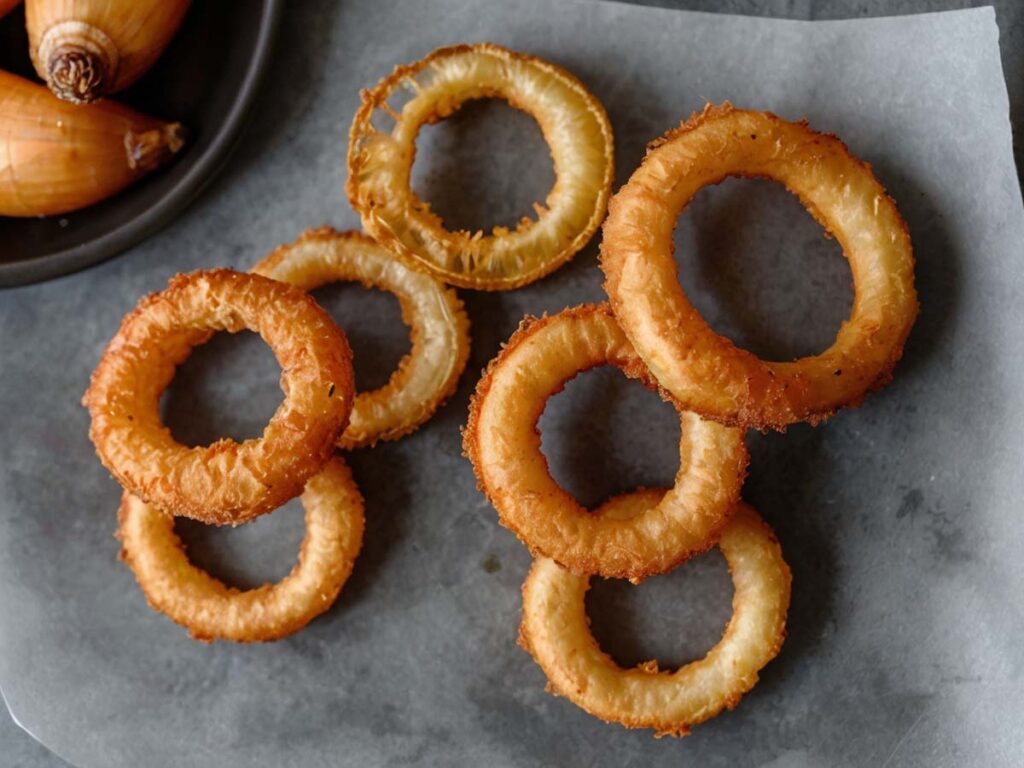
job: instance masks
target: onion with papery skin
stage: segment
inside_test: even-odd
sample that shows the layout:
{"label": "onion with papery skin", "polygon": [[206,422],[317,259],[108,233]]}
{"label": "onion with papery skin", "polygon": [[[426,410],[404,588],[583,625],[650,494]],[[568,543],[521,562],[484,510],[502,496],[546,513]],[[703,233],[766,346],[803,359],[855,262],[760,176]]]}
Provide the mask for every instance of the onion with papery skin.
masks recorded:
{"label": "onion with papery skin", "polygon": [[[866,164],[854,157],[837,137],[813,132],[805,122],[790,123],[770,113],[739,110],[728,104],[709,107],[652,144],[642,164],[611,201],[603,232],[600,262],[606,276],[605,287],[619,322],[657,381],[686,407],[725,424],[780,429],[799,421],[818,423],[841,407],[859,405],[867,392],[888,384],[918,311],[910,237],[896,206]],[[677,279],[677,264],[673,254],[673,233],[679,213],[702,187],[720,182],[728,176],[764,177],[783,183],[842,246],[852,270],[855,294],[851,317],[842,326],[833,345],[819,355],[790,362],[766,362],[714,332],[687,299]]]}
{"label": "onion with papery skin", "polygon": [[480,487],[497,510],[502,524],[513,530],[534,555],[551,557],[573,572],[639,580],[670,569],[711,546],[733,512],[745,474],[748,456],[742,431],[705,420],[676,406],[680,422],[679,467],[674,488],[642,515],[631,520],[603,519],[590,513],[552,479],[542,452],[537,423],[547,400],[579,373],[603,365],[613,365],[653,390],[660,391],[605,305],[584,305],[543,319],[526,319],[485,372],[472,399],[468,424],[464,433],[464,451],[472,462]]}
{"label": "onion with papery skin", "polygon": [[351,572],[362,543],[364,525],[363,500],[343,459],[335,458],[307,483],[301,497],[305,511],[307,532],[294,570],[279,582],[244,591],[229,587],[191,563],[174,531],[173,517],[125,492],[119,512],[118,536],[122,542],[122,559],[130,566],[151,607],[187,628],[195,639],[205,641],[220,639],[242,642],[261,642],[275,640],[296,632],[331,606]]}
{"label": "onion with papery skin", "polygon": [[[347,193],[367,232],[415,268],[426,269],[452,285],[479,290],[507,290],[530,283],[555,270],[575,255],[591,238],[604,216],[614,173],[612,129],[601,103],[574,76],[549,62],[488,43],[440,48],[413,64],[401,66],[372,89],[362,92],[363,101],[350,130]],[[416,151],[415,140],[420,127],[446,118],[471,99],[499,98],[535,117],[549,146],[555,166],[556,182],[543,205],[535,205],[537,220],[525,216],[514,230],[497,226],[491,234],[447,230],[438,216],[411,190],[411,171]],[[398,111],[388,102],[403,91],[410,98]]]}
{"label": "onion with papery skin", "polygon": [[309,290],[334,281],[358,281],[366,287],[392,292],[400,302],[403,319],[410,329],[413,350],[400,361],[397,369],[384,387],[356,395],[349,424],[338,444],[344,449],[373,444],[380,440],[395,440],[413,431],[429,418],[454,391],[468,359],[470,348],[469,321],[461,302],[454,291],[428,273],[411,269],[369,237],[359,232],[341,232],[325,227],[305,232],[295,243],[279,247],[255,266],[252,271]]}
{"label": "onion with papery skin", "polygon": [[[625,670],[601,650],[591,632],[584,602],[590,579],[573,574],[546,557],[536,560],[523,586],[523,614],[519,642],[545,671],[551,692],[561,695],[596,717],[632,728],[653,728],[658,735],[685,736],[690,728],[736,706],[758,680],[758,672],[778,654],[785,636],[785,624],[790,600],[791,576],[773,532],[751,507],[741,502],[735,515],[722,532],[718,545],[730,568],[734,585],[733,614],[720,641],[701,659],[670,672],[659,670],[656,660]],[[648,508],[663,491],[648,491],[614,498],[594,513],[603,517],[627,519]]]}
{"label": "onion with papery skin", "polygon": [[178,29],[190,5],[190,0],[26,0],[26,19],[32,60],[38,74],[59,98],[74,103],[88,103],[128,87],[146,72],[159,57]]}
{"label": "onion with papery skin", "polygon": [[170,123],[147,116],[110,101],[77,107],[57,99],[45,87],[0,70],[0,216],[29,217],[63,214],[97,203],[119,192],[170,160],[184,145],[184,130],[180,123]]}
{"label": "onion with papery skin", "polygon": [[[344,333],[305,291],[262,276],[219,269],[174,276],[164,291],[144,297],[126,317],[99,362],[83,400],[91,415],[90,437],[102,462],[126,490],[170,513],[214,524],[238,524],[271,511],[300,493],[306,482],[326,464],[349,419],[354,393],[351,353]],[[256,330],[272,349],[282,370],[281,388],[286,396],[259,438],[238,443],[224,438],[207,446],[187,447],[177,442],[160,420],[159,398],[174,377],[176,367],[216,331],[238,332],[244,329]]]}

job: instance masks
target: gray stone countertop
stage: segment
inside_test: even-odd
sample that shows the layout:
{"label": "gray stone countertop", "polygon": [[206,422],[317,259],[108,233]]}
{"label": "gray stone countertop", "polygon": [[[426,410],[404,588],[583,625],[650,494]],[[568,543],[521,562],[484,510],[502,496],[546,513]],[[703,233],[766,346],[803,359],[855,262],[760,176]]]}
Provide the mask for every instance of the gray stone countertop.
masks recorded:
{"label": "gray stone countertop", "polygon": [[[1024,75],[1024,4],[1013,0],[996,0],[990,3],[967,0],[860,0],[853,2],[836,0],[626,0],[632,2],[688,10],[798,19],[836,19],[931,12],[987,5],[995,6],[1001,36],[1000,45],[1009,98],[1018,173],[1024,166]],[[9,768],[66,768],[67,763],[55,756],[19,728],[5,712],[0,712],[0,763]],[[283,16],[274,67],[288,69],[300,46],[290,44],[300,39],[302,31],[317,14],[315,3],[308,3]],[[246,153],[242,150],[237,156],[245,157]]]}

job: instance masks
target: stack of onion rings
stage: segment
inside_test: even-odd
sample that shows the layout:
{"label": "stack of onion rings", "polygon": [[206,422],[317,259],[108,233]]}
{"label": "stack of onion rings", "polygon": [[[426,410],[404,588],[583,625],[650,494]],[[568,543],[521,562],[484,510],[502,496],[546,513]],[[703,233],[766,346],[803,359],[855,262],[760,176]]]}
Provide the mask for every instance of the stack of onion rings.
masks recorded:
{"label": "stack of onion rings", "polygon": [[[613,159],[611,128],[601,105],[575,78],[552,64],[490,44],[441,48],[367,90],[350,132],[347,192],[365,227],[381,244],[359,234],[314,229],[263,259],[249,276],[223,269],[176,277],[164,292],[143,299],[107,348],[84,397],[99,457],[125,488],[118,520],[123,555],[151,605],[203,640],[265,641],[291,634],[330,606],[350,573],[363,540],[363,501],[345,464],[331,452],[398,438],[416,429],[452,394],[469,355],[468,321],[457,296],[440,282],[488,291],[519,287],[550,273],[584,247],[609,209],[600,256],[611,305],[586,305],[523,323],[477,383],[463,440],[481,489],[537,560],[524,584],[520,641],[546,673],[553,690],[600,718],[675,736],[737,704],[782,646],[792,578],[771,529],[739,497],[748,459],[742,428],[780,429],[799,421],[817,423],[889,381],[918,309],[909,236],[895,205],[872,174],[839,140],[765,113],[710,106],[652,144],[643,164],[609,204]],[[712,332],[681,291],[672,254],[674,221],[700,188],[729,176],[761,176],[782,182],[841,243],[851,264],[856,292],[852,315],[831,347],[820,355],[786,363],[763,361]],[[608,363],[673,403],[681,419],[680,466],[674,487],[616,497],[591,514],[553,481],[541,450],[537,424],[546,400],[580,372]],[[468,100],[496,97],[535,116],[551,148],[558,180],[536,222],[526,218],[514,232],[497,227],[491,236],[449,231],[409,187],[419,127],[447,117]],[[733,615],[720,642],[702,659],[669,673],[652,661],[626,671],[600,650],[589,629],[583,600],[592,575],[640,580],[666,572],[716,544],[727,559],[734,583]],[[159,419],[158,403],[178,364],[216,331],[259,331],[282,363],[285,400],[259,440],[189,448],[176,443]],[[241,593],[190,564],[172,526],[175,514],[218,524],[244,522],[279,506],[302,490],[308,531],[295,570],[281,582]],[[384,388],[355,396],[348,341],[305,291],[334,280],[352,280],[397,294],[412,335],[412,350]],[[402,86],[411,98],[399,109],[388,102]],[[382,115],[394,122],[389,132],[380,129]]]}
{"label": "stack of onion rings", "polygon": [[453,393],[467,362],[470,347],[468,318],[456,293],[428,274],[411,269],[367,236],[356,232],[339,233],[328,227],[305,232],[295,243],[279,247],[254,267],[254,272],[310,290],[333,281],[357,281],[368,287],[392,292],[399,299],[403,319],[410,328],[412,348],[385,386],[356,396],[348,426],[338,443],[344,449],[373,444],[379,440],[395,440],[416,429]]}
{"label": "stack of onion rings", "polygon": [[[343,460],[331,457],[335,444],[347,448],[405,435],[420,426],[452,392],[469,356],[468,319],[455,293],[429,275],[410,270],[365,236],[324,229],[311,231],[262,260],[252,275],[217,269],[174,277],[165,291],[144,298],[126,318],[105,351],[83,400],[92,417],[91,435],[101,459],[124,486],[118,529],[124,561],[130,566],[150,605],[185,627],[198,640],[269,641],[294,633],[332,604],[350,572],[362,542],[364,503]],[[256,330],[270,344],[281,365],[285,400],[260,438],[239,444],[225,439],[205,448],[189,448],[177,444],[159,420],[159,399],[181,361],[219,330],[235,332],[245,328]],[[275,508],[302,491],[308,531],[295,569],[281,582],[242,592],[227,586],[190,563],[174,530],[174,516],[186,516],[217,524],[240,524]],[[413,349],[385,388],[355,397],[350,352],[345,335],[305,291],[331,280],[355,280],[396,293],[412,331]]]}
{"label": "stack of onion rings", "polygon": [[[571,74],[548,62],[489,43],[441,48],[413,64],[397,67],[390,76],[362,94],[363,101],[350,130],[347,195],[368,233],[414,268],[426,269],[452,285],[483,290],[505,290],[528,284],[563,265],[590,240],[604,216],[614,174],[613,138],[610,124],[601,103]],[[551,149],[557,180],[543,207],[536,204],[537,221],[525,217],[514,231],[499,227],[491,234],[447,231],[439,217],[411,190],[411,171],[415,155],[415,140],[420,127],[448,117],[468,100],[497,97],[535,117]],[[389,100],[403,88],[411,98],[397,111],[389,105]],[[383,124],[392,125],[388,133],[377,127]]]}
{"label": "stack of onion rings", "polygon": [[[782,646],[792,578],[773,533],[750,507],[737,500],[747,460],[740,427],[783,429],[798,420],[817,424],[840,407],[859,404],[866,392],[887,383],[918,311],[910,243],[904,221],[867,165],[852,157],[841,141],[766,113],[742,111],[727,105],[708,108],[653,144],[641,167],[611,201],[600,255],[612,306],[579,307],[539,321],[528,317],[483,375],[472,401],[463,443],[483,492],[536,559],[524,586],[520,641],[543,669],[553,690],[599,718],[675,736],[737,704]],[[783,183],[842,244],[853,271],[856,294],[852,316],[823,354],[789,363],[765,362],[716,335],[688,302],[677,281],[671,241],[676,218],[699,189],[730,176],[763,176]],[[546,399],[579,372],[608,362],[660,392],[678,407],[682,424],[681,465],[673,490],[643,490],[614,499],[590,514],[552,480],[542,453],[536,424]],[[722,639],[705,657],[674,672],[661,672],[655,660],[626,671],[601,650],[590,632],[583,602],[591,574],[639,580],[668,570],[716,543],[727,558],[735,585],[734,613]]]}
{"label": "stack of onion rings", "polygon": [[[748,458],[742,431],[705,420],[681,409],[680,467],[673,490],[642,490],[615,498],[593,513],[584,509],[550,477],[536,426],[547,399],[580,372],[609,363],[657,392],[657,385],[621,330],[607,305],[585,305],[540,319],[527,318],[484,373],[472,400],[463,444],[484,494],[537,559],[523,587],[523,618],[519,640],[547,674],[552,689],[596,716],[632,727],[651,727],[660,734],[685,735],[692,726],[735,704],[757,681],[757,671],[775,656],[783,640],[791,577],[773,535],[757,515],[738,499]],[[655,661],[634,670],[620,669],[597,645],[589,631],[583,600],[591,575],[626,578],[636,583],[651,575],[665,572],[717,543],[727,558],[737,586],[733,617],[721,642],[702,660],[670,674],[659,672]]]}

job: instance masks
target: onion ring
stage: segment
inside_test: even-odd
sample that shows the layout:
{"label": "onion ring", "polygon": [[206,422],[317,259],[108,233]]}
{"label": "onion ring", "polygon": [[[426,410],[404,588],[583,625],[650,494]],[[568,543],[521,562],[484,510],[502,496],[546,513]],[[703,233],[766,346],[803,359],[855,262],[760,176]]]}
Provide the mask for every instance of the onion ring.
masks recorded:
{"label": "onion ring", "polygon": [[674,489],[643,515],[629,521],[595,518],[553,480],[542,452],[536,426],[546,400],[579,373],[603,364],[613,365],[653,390],[659,391],[606,305],[586,305],[541,319],[526,319],[482,377],[471,403],[469,421],[464,434],[464,451],[473,464],[479,485],[498,512],[503,525],[512,529],[534,554],[550,557],[574,572],[638,580],[667,570],[712,545],[734,509],[745,474],[748,457],[742,431],[701,419],[696,414],[679,410],[681,427],[680,464]]}
{"label": "onion ring", "polygon": [[[412,64],[399,67],[372,89],[364,92],[350,132],[347,193],[367,232],[411,266],[428,270],[449,284],[481,290],[504,290],[519,287],[546,275],[566,262],[590,240],[605,214],[614,172],[612,129],[601,103],[573,76],[554,64],[489,43],[441,48]],[[535,117],[551,150],[557,180],[544,205],[535,205],[537,221],[524,217],[514,231],[496,226],[491,234],[447,231],[439,217],[412,191],[410,182],[417,133],[423,124],[432,124],[454,113],[466,100],[497,97]],[[387,102],[401,86],[412,95],[398,113]],[[388,134],[375,128],[382,115],[395,124]]]}
{"label": "onion ring", "polygon": [[[785,624],[790,598],[791,575],[774,534],[751,507],[740,502],[735,516],[723,531],[718,545],[729,565],[735,587],[733,613],[720,642],[703,658],[671,672],[660,671],[655,660],[624,670],[600,649],[589,629],[584,600],[590,579],[575,575],[546,558],[536,560],[523,586],[523,615],[519,642],[534,658],[548,677],[551,692],[561,695],[596,717],[632,728],[654,728],[658,735],[685,736],[692,727],[736,706],[742,696],[756,684],[759,670],[778,654],[785,636]],[[652,501],[646,497],[631,501],[627,495],[612,500],[597,512],[609,516],[632,514]]]}
{"label": "onion ring", "polygon": [[[820,422],[841,407],[860,405],[866,392],[888,384],[918,310],[913,274],[914,262],[908,230],[895,205],[864,162],[854,158],[839,139],[812,131],[805,122],[789,123],[769,113],[739,110],[726,103],[720,107],[709,106],[653,144],[641,166],[610,203],[601,250],[606,289],[621,325],[658,382],[689,409],[729,425],[782,429],[797,421]],[[836,235],[850,263],[856,293],[852,311],[828,351],[792,362],[766,362],[713,332],[687,299],[676,278],[672,234],[678,216],[699,189],[729,176],[762,177],[779,181],[802,202],[828,233]]]}
{"label": "onion ring", "polygon": [[221,639],[247,643],[275,640],[296,632],[332,605],[351,572],[362,543],[364,525],[363,500],[345,463],[338,457],[328,462],[320,473],[309,480],[301,498],[305,513],[307,531],[296,566],[283,580],[243,592],[230,587],[190,563],[174,528],[174,518],[125,491],[119,511],[118,537],[122,542],[122,558],[133,572],[150,606],[188,629],[193,638],[203,641]]}
{"label": "onion ring", "polygon": [[[300,493],[307,480],[324,466],[348,420],[354,396],[350,349],[343,333],[309,295],[299,289],[264,277],[221,269],[174,276],[165,291],[145,297],[126,318],[105,351],[82,401],[92,416],[90,435],[101,460],[125,489],[173,514],[216,524],[237,524],[272,510]],[[160,420],[159,397],[194,347],[208,340],[214,331],[238,332],[245,327],[257,331],[271,347],[283,371],[280,384],[286,396],[259,439],[237,443],[226,438],[204,447],[187,447],[177,442]]]}
{"label": "onion ring", "polygon": [[403,319],[411,331],[412,351],[403,358],[385,387],[356,395],[348,426],[338,443],[344,449],[373,444],[380,440],[395,440],[413,431],[430,417],[455,390],[470,352],[469,321],[456,293],[429,274],[411,269],[367,236],[357,232],[340,233],[328,227],[305,232],[295,243],[279,247],[255,266],[253,272],[310,290],[332,281],[358,281],[366,287],[389,291],[399,298]]}

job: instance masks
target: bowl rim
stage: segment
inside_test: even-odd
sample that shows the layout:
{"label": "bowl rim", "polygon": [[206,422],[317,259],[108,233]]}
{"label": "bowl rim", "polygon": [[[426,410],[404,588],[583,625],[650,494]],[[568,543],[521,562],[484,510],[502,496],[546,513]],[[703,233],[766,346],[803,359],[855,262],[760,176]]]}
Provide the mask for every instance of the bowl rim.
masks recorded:
{"label": "bowl rim", "polygon": [[238,142],[245,118],[254,101],[268,64],[283,0],[263,0],[255,46],[240,86],[225,119],[216,130],[211,142],[167,193],[152,206],[97,237],[71,247],[29,259],[0,265],[0,288],[29,284],[76,272],[116,256],[154,234],[174,220],[197,198],[222,170]]}

